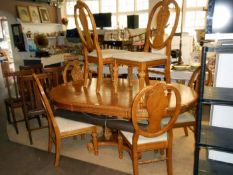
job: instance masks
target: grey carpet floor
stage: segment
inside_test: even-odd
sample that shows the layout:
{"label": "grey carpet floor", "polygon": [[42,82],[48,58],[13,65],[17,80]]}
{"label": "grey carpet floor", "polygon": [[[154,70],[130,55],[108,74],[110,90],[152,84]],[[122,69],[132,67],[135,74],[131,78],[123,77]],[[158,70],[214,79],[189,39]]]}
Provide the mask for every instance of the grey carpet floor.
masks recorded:
{"label": "grey carpet floor", "polygon": [[[79,137],[75,138],[77,139],[70,138],[63,140],[61,146],[61,154],[64,156],[76,159],[98,165],[117,170],[128,173],[132,174],[132,163],[130,158],[127,152],[124,152],[124,156],[122,160],[118,158],[118,152],[116,147],[101,147],[99,151],[99,155],[97,156],[87,150],[87,144],[90,140],[90,137],[87,135],[84,141]],[[173,155],[173,169],[174,175],[191,175],[193,170],[193,160],[194,140],[193,132],[189,132],[190,136],[186,137],[182,129],[174,129]],[[47,151],[48,137],[48,130],[46,129],[38,130],[33,132],[33,138],[34,144],[30,146],[27,132],[24,123],[19,123],[19,130],[21,132],[17,135],[12,125],[7,125],[7,130],[8,136],[11,141],[43,150]],[[166,164],[163,160],[162,162],[140,165],[139,170],[140,174],[146,175],[157,174],[162,175],[166,175]],[[141,155],[144,159],[152,156],[158,156],[158,153],[152,152],[147,152]],[[47,163],[53,164],[53,162],[49,162]],[[101,131],[98,133],[101,134]]]}

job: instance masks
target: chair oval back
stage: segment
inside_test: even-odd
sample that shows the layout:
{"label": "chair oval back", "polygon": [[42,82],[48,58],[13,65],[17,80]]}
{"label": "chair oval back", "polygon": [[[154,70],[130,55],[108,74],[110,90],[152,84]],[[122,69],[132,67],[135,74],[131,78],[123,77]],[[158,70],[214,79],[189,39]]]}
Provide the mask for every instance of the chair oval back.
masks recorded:
{"label": "chair oval back", "polygon": [[69,81],[69,76],[72,80],[73,81],[83,80],[83,75],[81,70],[79,61],[75,60],[76,61],[71,61],[66,64],[64,70],[63,75],[63,79],[64,83],[68,83]]}
{"label": "chair oval back", "polygon": [[[85,3],[80,0],[77,0],[77,2],[75,6],[74,7],[74,15],[76,27],[79,34],[81,40],[84,46],[89,52],[95,49],[100,51],[100,47],[98,41],[98,35],[96,29],[96,24],[93,16],[89,8]],[[89,28],[89,24],[91,24],[91,28]],[[90,31],[90,30],[92,30],[92,35]],[[87,22],[90,21],[90,23]],[[82,30],[83,28],[83,32]]]}
{"label": "chair oval back", "polygon": [[[171,42],[172,38],[174,35],[178,24],[180,11],[179,7],[176,1],[174,0],[162,0],[156,4],[152,9],[150,13],[148,21],[146,34],[144,51],[149,51],[150,49],[151,48],[159,50],[165,47],[170,47]],[[173,5],[175,10],[175,17],[171,32],[168,35],[164,41],[165,29],[166,28],[170,15],[169,6],[170,6]],[[156,23],[156,29],[154,30],[153,28]],[[166,53],[168,54],[168,50]]]}
{"label": "chair oval back", "polygon": [[[177,117],[179,114],[181,106],[181,97],[179,92],[174,86],[170,84],[160,83],[156,83],[156,84],[152,86],[148,86],[141,90],[136,96],[133,102],[132,109],[132,118],[133,126],[135,130],[135,134],[142,135],[145,137],[155,137],[161,135],[171,129],[175,122]],[[147,126],[142,128],[137,123],[141,121],[138,117],[138,111],[140,111],[143,110],[147,112]],[[168,113],[168,109],[171,96],[171,95],[175,95],[176,104],[175,108],[170,112]],[[170,115],[171,118],[167,126],[161,126],[161,119],[166,116]]]}
{"label": "chair oval back", "polygon": [[[198,94],[199,91],[200,85],[200,78],[201,70],[201,66],[199,66],[193,73],[188,84],[188,86],[195,90]],[[212,86],[213,82],[213,80],[212,71],[207,67],[209,66],[206,66],[205,83],[203,83],[207,86]]]}

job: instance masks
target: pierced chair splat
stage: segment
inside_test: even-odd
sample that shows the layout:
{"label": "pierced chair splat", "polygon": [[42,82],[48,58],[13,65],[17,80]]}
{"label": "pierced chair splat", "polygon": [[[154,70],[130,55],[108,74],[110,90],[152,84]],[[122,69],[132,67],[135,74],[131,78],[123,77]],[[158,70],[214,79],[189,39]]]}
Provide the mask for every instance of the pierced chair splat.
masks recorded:
{"label": "pierced chair splat", "polygon": [[81,69],[80,62],[76,60],[74,61],[70,61],[65,65],[63,75],[63,79],[64,83],[68,83],[70,81],[84,81],[84,77]]}
{"label": "pierced chair splat", "polygon": [[[133,171],[134,175],[139,175],[138,164],[145,163],[158,162],[156,161],[166,160],[167,166],[167,171],[169,175],[173,174],[172,173],[172,147],[173,135],[172,128],[176,120],[181,108],[181,97],[179,92],[175,86],[169,84],[161,83],[157,83],[153,85],[143,88],[134,98],[131,110],[132,120],[134,131],[133,133],[125,131],[119,131],[118,140],[119,157],[122,158],[123,156],[123,148],[126,148],[129,152],[132,159],[133,167]],[[165,148],[166,154],[152,160],[142,160],[138,157],[142,152],[152,150],[160,150]],[[174,93],[175,99],[175,106],[171,109],[168,110],[171,96],[171,93]],[[162,118],[167,115],[171,117],[169,121],[168,125],[164,126],[161,123]],[[141,112],[147,113],[146,117],[142,117]],[[141,125],[143,121],[143,125]]]}

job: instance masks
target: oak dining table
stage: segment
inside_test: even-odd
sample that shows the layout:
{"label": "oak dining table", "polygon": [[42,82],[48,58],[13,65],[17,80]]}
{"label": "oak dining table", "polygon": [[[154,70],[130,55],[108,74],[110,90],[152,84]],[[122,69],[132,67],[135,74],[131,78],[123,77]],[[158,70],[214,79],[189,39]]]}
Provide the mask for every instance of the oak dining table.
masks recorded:
{"label": "oak dining table", "polygon": [[[116,117],[120,119],[125,119],[130,120],[131,116],[131,106],[134,98],[139,91],[140,87],[139,86],[138,80],[134,80],[131,82],[133,86],[129,86],[127,79],[118,79],[118,88],[116,93],[112,84],[112,80],[105,78],[102,82],[101,88],[99,93],[96,93],[96,88],[97,78],[92,78],[89,82],[87,87],[84,87],[83,81],[70,82],[66,84],[62,84],[55,87],[50,91],[50,97],[58,108],[59,108],[71,111],[83,112],[98,115],[102,115],[110,117]],[[187,86],[182,84],[178,84],[174,83],[173,85],[178,89],[181,95],[181,113],[185,112],[189,110],[194,107],[197,101],[198,95],[194,90]],[[172,111],[175,101],[174,94],[172,94],[170,100],[169,107]]]}

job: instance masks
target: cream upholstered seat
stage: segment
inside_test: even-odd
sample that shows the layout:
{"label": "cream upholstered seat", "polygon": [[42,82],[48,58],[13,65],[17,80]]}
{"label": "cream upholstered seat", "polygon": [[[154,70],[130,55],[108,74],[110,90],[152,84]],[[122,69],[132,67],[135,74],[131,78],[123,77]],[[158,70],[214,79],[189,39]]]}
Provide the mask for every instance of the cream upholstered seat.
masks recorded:
{"label": "cream upholstered seat", "polygon": [[117,59],[118,60],[136,61],[139,62],[146,62],[151,61],[158,60],[166,58],[166,55],[162,54],[153,53],[149,52],[131,52],[127,51],[129,52],[113,53],[113,57]]}
{"label": "cream upholstered seat", "polygon": [[61,133],[70,132],[70,131],[79,130],[85,128],[92,127],[93,125],[91,124],[75,121],[68,119],[63,118],[58,116],[55,116],[55,120],[57,121],[58,127]]}
{"label": "cream upholstered seat", "polygon": [[95,155],[99,154],[98,153],[98,149],[97,144],[98,146],[97,139],[97,129],[95,125],[85,123],[71,120],[69,119],[65,119],[59,116],[55,117],[52,110],[48,100],[42,87],[39,79],[38,79],[36,74],[32,74],[35,81],[35,85],[37,88],[37,94],[40,94],[40,96],[42,103],[47,115],[49,127],[49,134],[48,151],[51,152],[52,148],[52,142],[54,142],[55,146],[55,156],[56,154],[55,162],[55,166],[58,166],[60,161],[60,149],[61,139],[74,136],[83,134],[88,132],[92,133],[92,139],[94,150]]}
{"label": "cream upholstered seat", "polygon": [[[112,59],[115,55],[125,53],[130,53],[129,51],[125,50],[110,49],[102,49],[102,58],[105,59],[110,58]],[[97,57],[97,53],[96,50],[91,51],[88,55],[89,56],[93,57]]]}
{"label": "cream upholstered seat", "polygon": [[[167,139],[167,133],[165,133],[157,137],[150,138],[142,136],[139,136],[138,142],[136,143],[140,144],[144,144],[153,142],[166,141]],[[121,131],[121,132],[130,144],[132,144],[133,137],[133,133],[124,131]]]}

